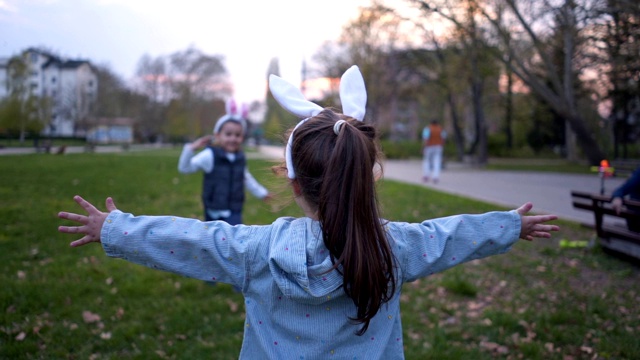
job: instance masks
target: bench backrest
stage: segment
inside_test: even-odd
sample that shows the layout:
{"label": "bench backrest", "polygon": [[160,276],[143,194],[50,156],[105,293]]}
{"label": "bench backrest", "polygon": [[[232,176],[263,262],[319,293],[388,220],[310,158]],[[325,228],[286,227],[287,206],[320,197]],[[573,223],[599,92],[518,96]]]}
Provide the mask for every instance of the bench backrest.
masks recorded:
{"label": "bench backrest", "polygon": [[[633,223],[640,223],[640,211],[633,210],[633,207],[640,208],[640,201],[623,200],[624,207],[619,214],[611,207],[611,198],[610,196],[578,191],[572,191],[573,206],[576,208],[592,211],[595,217],[595,229],[599,237],[608,239],[611,235],[611,230],[604,227],[603,221],[605,215],[629,220]],[[615,232],[617,236],[636,241],[640,241],[640,233],[633,232],[626,229],[616,229]]]}

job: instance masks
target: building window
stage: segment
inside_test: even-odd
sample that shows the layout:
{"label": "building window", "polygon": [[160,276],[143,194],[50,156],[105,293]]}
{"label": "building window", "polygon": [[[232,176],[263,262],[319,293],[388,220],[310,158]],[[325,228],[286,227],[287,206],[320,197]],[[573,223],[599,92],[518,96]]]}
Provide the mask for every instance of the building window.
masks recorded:
{"label": "building window", "polygon": [[92,87],[93,86],[93,82],[91,79],[88,84],[89,87]]}
{"label": "building window", "polygon": [[38,72],[36,71],[32,71],[31,74],[33,77],[37,77],[38,76]]}
{"label": "building window", "polygon": [[30,59],[32,63],[37,63],[38,59],[38,55],[39,54],[31,52],[33,53],[30,53]]}
{"label": "building window", "polygon": [[57,83],[56,82],[56,77],[55,76],[51,78],[52,85],[53,84]]}

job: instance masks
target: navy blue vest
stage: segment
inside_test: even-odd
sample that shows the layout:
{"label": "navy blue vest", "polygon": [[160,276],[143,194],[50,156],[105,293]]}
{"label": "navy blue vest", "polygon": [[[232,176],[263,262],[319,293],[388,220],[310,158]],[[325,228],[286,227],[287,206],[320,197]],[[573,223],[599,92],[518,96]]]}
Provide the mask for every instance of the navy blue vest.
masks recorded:
{"label": "navy blue vest", "polygon": [[221,148],[217,147],[209,146],[214,155],[214,167],[212,172],[204,173],[202,198],[205,208],[215,210],[228,210],[241,212],[245,198],[244,183],[244,173],[246,165],[246,159],[244,153],[240,151],[236,153],[236,158],[234,162],[230,162]]}

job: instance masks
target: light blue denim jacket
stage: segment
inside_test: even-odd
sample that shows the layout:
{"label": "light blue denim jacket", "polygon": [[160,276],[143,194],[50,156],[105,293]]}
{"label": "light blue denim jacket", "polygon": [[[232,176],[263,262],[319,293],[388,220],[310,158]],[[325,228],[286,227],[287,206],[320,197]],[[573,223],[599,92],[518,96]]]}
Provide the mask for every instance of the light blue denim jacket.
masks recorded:
{"label": "light blue denim jacket", "polygon": [[[328,251],[322,240],[319,223],[309,218],[279,218],[270,225],[232,226],[220,221],[209,222],[168,216],[137,216],[113,210],[103,225],[101,236],[102,245],[107,255],[120,258],[155,269],[166,271],[201,280],[229,283],[241,289],[245,299],[246,316],[241,359],[404,359],[400,309],[400,285],[392,300],[382,307],[363,336],[354,335],[361,325],[354,324],[347,318],[356,316],[355,304],[342,291],[342,276],[336,271],[326,272],[332,266]],[[514,211],[470,215],[461,215],[435,219],[417,223],[388,222],[385,226],[397,261],[399,284],[437,273],[464,262],[508,251],[520,235],[521,217]]]}

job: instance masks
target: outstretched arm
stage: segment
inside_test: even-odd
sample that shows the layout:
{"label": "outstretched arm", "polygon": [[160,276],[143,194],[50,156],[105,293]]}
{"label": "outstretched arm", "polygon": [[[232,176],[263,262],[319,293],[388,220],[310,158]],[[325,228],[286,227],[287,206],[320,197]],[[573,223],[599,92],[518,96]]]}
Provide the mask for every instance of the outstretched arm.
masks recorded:
{"label": "outstretched arm", "polygon": [[556,225],[544,224],[549,221],[556,220],[558,216],[552,215],[525,215],[531,210],[533,206],[530,202],[524,204],[516,210],[521,217],[521,225],[520,238],[526,240],[531,241],[535,238],[550,238],[550,231],[558,231],[561,229]]}
{"label": "outstretched arm", "polygon": [[67,219],[82,224],[81,226],[59,226],[58,231],[63,233],[78,234],[84,234],[83,237],[70,243],[70,247],[76,247],[84,245],[91,242],[101,242],[100,237],[102,227],[105,220],[111,211],[117,210],[112,198],[108,197],[106,200],[106,207],[109,212],[102,212],[93,205],[76,194],[73,199],[87,212],[87,215],[83,215],[65,212],[59,212],[58,217],[62,219]]}

